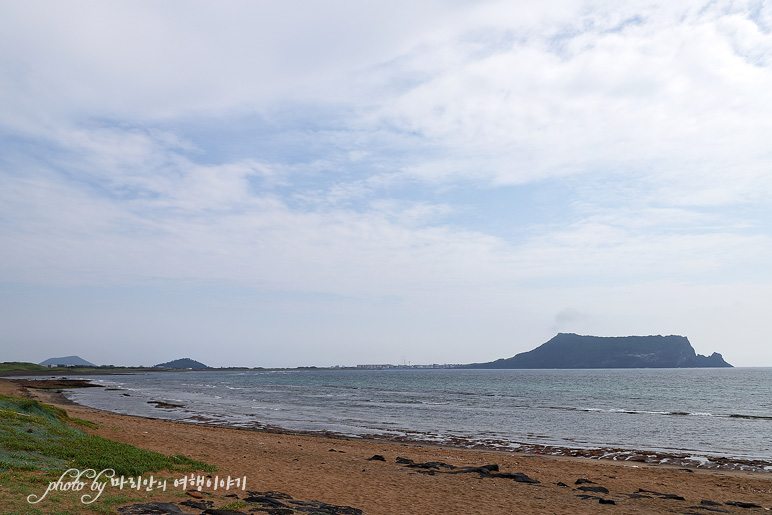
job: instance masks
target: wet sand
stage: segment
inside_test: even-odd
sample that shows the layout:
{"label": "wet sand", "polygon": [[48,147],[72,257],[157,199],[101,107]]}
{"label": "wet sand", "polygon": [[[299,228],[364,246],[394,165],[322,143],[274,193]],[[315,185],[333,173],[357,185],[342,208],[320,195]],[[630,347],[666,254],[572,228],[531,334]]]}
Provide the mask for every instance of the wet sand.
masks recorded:
{"label": "wet sand", "polygon": [[[64,408],[69,415],[96,423],[100,428],[87,431],[115,440],[168,454],[181,454],[219,466],[216,476],[247,477],[246,491],[283,492],[295,498],[357,508],[368,514],[493,514],[516,513],[548,514],[559,513],[743,513],[764,512],[772,508],[772,474],[737,471],[707,470],[645,463],[464,449],[386,441],[274,433],[160,420],[114,414],[74,404],[53,390],[38,390],[0,379],[0,394],[28,396]],[[477,472],[452,473],[463,467],[480,467],[489,464],[497,464],[499,476]],[[419,463],[440,462],[458,468],[412,468],[397,458]],[[539,483],[518,482],[516,472]],[[233,490],[240,498],[247,497],[245,491]],[[386,461],[368,460],[378,454]]]}

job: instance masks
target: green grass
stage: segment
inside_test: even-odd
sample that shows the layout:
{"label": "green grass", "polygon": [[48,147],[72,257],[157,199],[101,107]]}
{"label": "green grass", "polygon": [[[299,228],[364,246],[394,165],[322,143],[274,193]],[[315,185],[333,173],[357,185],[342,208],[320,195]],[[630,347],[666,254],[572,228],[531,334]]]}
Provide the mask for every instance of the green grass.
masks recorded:
{"label": "green grass", "polygon": [[109,373],[113,371],[127,372],[136,371],[143,371],[143,372],[160,370],[153,367],[134,367],[112,366],[101,367],[97,366],[77,366],[71,367],[65,366],[49,367],[28,362],[4,362],[0,364],[0,374],[8,372],[46,372],[59,375],[64,374],[93,373]]}
{"label": "green grass", "polygon": [[23,371],[39,371],[48,370],[48,368],[44,366],[31,363],[27,362],[4,362],[0,364],[0,372]]}
{"label": "green grass", "polygon": [[248,502],[241,500],[237,500],[239,501],[234,501],[230,502],[218,507],[217,509],[224,510],[238,510],[249,506]]}
{"label": "green grass", "polygon": [[116,476],[134,477],[162,471],[177,472],[191,472],[195,471],[214,472],[217,467],[180,455],[169,456],[87,433],[77,427],[96,427],[89,421],[70,418],[62,409],[33,400],[0,395],[0,496],[4,504],[0,509],[0,513],[63,514],[88,512],[113,513],[113,506],[135,500],[122,491],[105,493],[93,504],[83,505],[72,492],[56,492],[39,504],[29,504],[26,499],[29,494],[41,495],[51,481],[55,481],[68,469],[75,468],[81,471],[93,469],[97,472],[107,469],[114,470]]}
{"label": "green grass", "polygon": [[69,417],[68,420],[71,424],[76,424],[81,426],[90,428],[94,429],[98,429],[99,425],[93,422],[74,417]]}
{"label": "green grass", "polygon": [[[36,504],[29,503],[26,498],[30,495],[41,496],[46,490],[48,483],[56,479],[49,474],[38,471],[9,471],[0,473],[0,497],[2,501],[0,508],[0,513],[35,515],[69,515],[86,513],[93,514],[116,514],[115,506],[124,504],[144,501],[134,492],[127,492],[106,487],[104,493],[93,503],[87,505],[80,502],[80,496],[85,492],[50,492],[44,500]],[[156,492],[150,492],[147,497],[152,498]]]}
{"label": "green grass", "polygon": [[149,471],[165,470],[174,471],[215,470],[205,463],[181,455],[169,456],[86,433],[73,426],[72,422],[87,426],[92,423],[79,420],[71,421],[64,410],[32,400],[16,398],[0,395],[0,463],[5,463],[3,468],[36,466],[45,469],[69,466],[81,469],[92,468],[96,470],[113,469],[117,475],[136,476]]}

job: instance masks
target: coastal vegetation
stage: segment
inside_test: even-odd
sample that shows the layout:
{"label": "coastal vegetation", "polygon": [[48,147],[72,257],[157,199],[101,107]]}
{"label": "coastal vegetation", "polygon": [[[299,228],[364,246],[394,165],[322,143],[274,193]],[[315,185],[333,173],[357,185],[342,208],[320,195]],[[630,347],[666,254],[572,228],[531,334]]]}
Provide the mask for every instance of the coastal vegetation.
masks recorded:
{"label": "coastal vegetation", "polygon": [[4,362],[0,364],[0,373],[9,372],[36,372],[49,370],[47,367],[32,363],[24,362]]}
{"label": "coastal vegetation", "polygon": [[169,472],[214,471],[215,467],[181,455],[170,456],[142,449],[85,432],[82,428],[96,426],[90,422],[70,417],[60,408],[29,399],[0,395],[0,493],[7,504],[5,508],[15,513],[53,513],[110,512],[110,506],[127,502],[136,497],[126,496],[132,490],[122,490],[101,496],[98,503],[86,505],[69,496],[59,496],[55,491],[43,506],[27,503],[27,495],[42,495],[50,483],[55,481],[71,468],[82,470],[92,469],[97,472],[107,469],[114,470],[116,476],[136,477],[152,472],[165,471]]}

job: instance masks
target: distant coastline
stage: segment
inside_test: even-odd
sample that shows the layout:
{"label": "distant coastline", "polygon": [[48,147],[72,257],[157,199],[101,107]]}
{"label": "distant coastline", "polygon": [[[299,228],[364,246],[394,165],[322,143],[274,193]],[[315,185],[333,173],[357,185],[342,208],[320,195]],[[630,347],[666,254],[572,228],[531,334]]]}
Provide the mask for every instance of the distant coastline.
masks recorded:
{"label": "distant coastline", "polygon": [[[732,367],[720,353],[715,352],[709,356],[697,354],[686,336],[673,335],[604,337],[559,332],[555,337],[532,350],[492,361],[467,364],[404,364],[398,365],[383,363],[323,367],[311,366],[289,367],[210,367],[191,358],[181,358],[149,367],[128,367],[109,365],[93,365],[77,356],[49,359],[40,364],[21,362],[10,362],[0,363],[0,376],[67,374],[120,374],[146,372],[200,370],[218,371],[251,370],[379,370],[402,369],[570,369],[615,368],[699,368]],[[60,363],[65,359],[79,364]]]}

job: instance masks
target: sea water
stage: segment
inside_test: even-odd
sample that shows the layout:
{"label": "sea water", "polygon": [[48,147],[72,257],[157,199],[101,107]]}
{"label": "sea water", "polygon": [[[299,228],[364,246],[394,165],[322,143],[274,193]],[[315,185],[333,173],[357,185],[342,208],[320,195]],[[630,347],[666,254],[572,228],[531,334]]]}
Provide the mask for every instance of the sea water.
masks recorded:
{"label": "sea water", "polygon": [[691,455],[698,461],[720,456],[772,461],[772,368],[719,368],[711,369],[503,370],[429,369],[373,370],[274,370],[158,372],[84,377],[106,388],[83,388],[65,392],[74,402],[125,414],[253,428],[279,428],[293,431],[331,433],[505,449],[562,447],[578,449],[608,448],[644,450]]}

